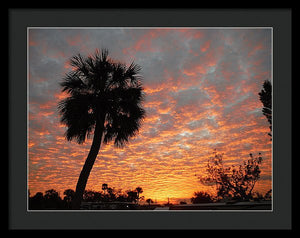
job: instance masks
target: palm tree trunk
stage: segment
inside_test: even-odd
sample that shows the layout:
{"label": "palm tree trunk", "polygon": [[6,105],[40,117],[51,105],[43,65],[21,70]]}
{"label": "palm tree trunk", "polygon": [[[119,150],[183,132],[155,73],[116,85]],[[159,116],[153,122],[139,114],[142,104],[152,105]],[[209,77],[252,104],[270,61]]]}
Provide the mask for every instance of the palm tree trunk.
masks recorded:
{"label": "palm tree trunk", "polygon": [[94,134],[92,145],[84,165],[81,172],[77,183],[76,188],[75,194],[72,203],[72,209],[77,210],[79,210],[85,189],[88,179],[89,175],[91,171],[97,156],[100,148],[103,134],[104,124],[101,120],[96,123]]}

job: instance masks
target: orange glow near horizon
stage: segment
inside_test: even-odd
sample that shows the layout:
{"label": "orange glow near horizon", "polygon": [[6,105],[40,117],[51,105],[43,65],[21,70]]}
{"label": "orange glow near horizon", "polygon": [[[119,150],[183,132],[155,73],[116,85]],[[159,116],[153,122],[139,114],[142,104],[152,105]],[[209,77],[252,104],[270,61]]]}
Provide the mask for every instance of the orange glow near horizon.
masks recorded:
{"label": "orange glow near horizon", "polygon": [[238,165],[249,158],[249,154],[257,155],[261,151],[263,159],[261,178],[254,190],[264,194],[272,188],[272,143],[268,134],[270,126],[262,112],[262,105],[257,94],[262,88],[263,81],[271,78],[271,36],[270,31],[257,29],[242,30],[192,29],[110,29],[83,29],[29,29],[29,107],[28,116],[29,120],[28,137],[28,187],[31,195],[51,189],[57,190],[62,197],[65,189],[75,189],[77,180],[91,145],[91,137],[82,145],[67,141],[64,136],[66,127],[60,123],[57,107],[58,102],[69,95],[62,93],[59,83],[66,73],[73,68],[67,63],[69,58],[78,53],[87,55],[102,47],[108,48],[111,57],[130,64],[133,60],[141,66],[144,79],[143,85],[145,94],[144,107],[146,111],[146,116],[138,134],[123,148],[115,148],[112,142],[107,145],[102,145],[88,181],[86,189],[101,191],[103,182],[116,189],[132,190],[139,186],[143,188],[142,196],[158,202],[173,202],[184,201],[189,202],[195,191],[215,192],[214,187],[202,185],[197,177],[204,175],[208,159],[214,150],[224,154],[224,162],[227,166]]}

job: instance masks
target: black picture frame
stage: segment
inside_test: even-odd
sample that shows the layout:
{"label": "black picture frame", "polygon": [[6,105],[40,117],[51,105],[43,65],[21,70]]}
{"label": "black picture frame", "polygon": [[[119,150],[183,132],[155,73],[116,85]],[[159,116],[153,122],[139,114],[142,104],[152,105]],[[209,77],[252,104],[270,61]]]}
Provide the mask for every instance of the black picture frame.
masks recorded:
{"label": "black picture frame", "polygon": [[[8,213],[9,229],[15,230],[24,229],[65,229],[69,230],[86,229],[157,229],[161,230],[196,229],[225,229],[291,229],[292,221],[292,180],[291,175],[292,161],[291,121],[292,112],[291,93],[292,87],[291,68],[292,26],[291,9],[8,9],[9,23],[9,98],[9,126],[8,189]],[[27,212],[27,205],[27,79],[27,27],[87,27],[95,27],[219,27],[273,27],[273,81],[274,85],[273,106],[273,211],[235,212],[159,212],[74,212]]]}

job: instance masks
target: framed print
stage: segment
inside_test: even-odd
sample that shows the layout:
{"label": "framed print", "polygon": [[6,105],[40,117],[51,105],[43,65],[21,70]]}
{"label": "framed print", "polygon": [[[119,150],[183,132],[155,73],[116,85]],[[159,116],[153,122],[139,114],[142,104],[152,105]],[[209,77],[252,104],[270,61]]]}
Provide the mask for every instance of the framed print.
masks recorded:
{"label": "framed print", "polygon": [[290,10],[226,10],[184,9],[180,10],[114,9],[79,10],[43,9],[31,10],[10,9],[10,18],[9,105],[10,109],[9,208],[10,228],[16,229],[291,229],[291,159],[290,142],[291,98],[286,96],[291,93],[291,27]]}

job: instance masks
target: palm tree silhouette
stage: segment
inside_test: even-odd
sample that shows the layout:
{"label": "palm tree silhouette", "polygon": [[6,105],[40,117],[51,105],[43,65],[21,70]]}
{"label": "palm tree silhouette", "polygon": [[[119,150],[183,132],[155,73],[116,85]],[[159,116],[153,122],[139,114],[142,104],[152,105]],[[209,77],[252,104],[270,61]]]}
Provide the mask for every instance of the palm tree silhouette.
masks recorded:
{"label": "palm tree silhouette", "polygon": [[104,183],[103,185],[102,183],[102,189],[105,195],[105,191],[108,189],[108,185]]}
{"label": "palm tree silhouette", "polygon": [[127,67],[125,64],[114,61],[108,57],[108,50],[104,49],[101,52],[97,49],[94,54],[85,57],[79,54],[70,58],[70,64],[74,69],[68,73],[60,84],[62,87],[62,92],[67,92],[70,96],[59,102],[58,107],[61,118],[61,122],[67,126],[65,134],[66,139],[70,141],[75,139],[80,145],[93,134],[93,141],[88,155],[77,182],[75,194],[72,205],[72,209],[79,209],[88,178],[102,143],[107,143],[114,140],[114,145],[121,148],[130,138],[136,135],[141,125],[142,120],[145,116],[145,112],[141,105],[144,98],[142,84],[141,82],[142,78],[139,74],[141,67],[133,62]]}
{"label": "palm tree silhouette", "polygon": [[135,189],[137,193],[137,201],[139,201],[140,197],[139,196],[142,192],[143,194],[143,189],[140,187],[138,187]]}

